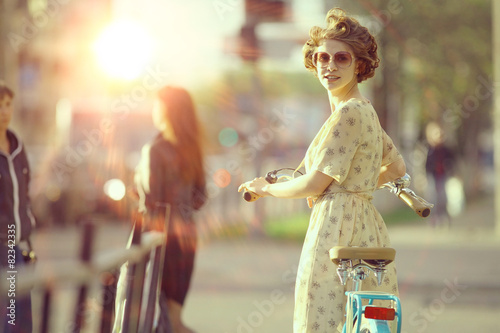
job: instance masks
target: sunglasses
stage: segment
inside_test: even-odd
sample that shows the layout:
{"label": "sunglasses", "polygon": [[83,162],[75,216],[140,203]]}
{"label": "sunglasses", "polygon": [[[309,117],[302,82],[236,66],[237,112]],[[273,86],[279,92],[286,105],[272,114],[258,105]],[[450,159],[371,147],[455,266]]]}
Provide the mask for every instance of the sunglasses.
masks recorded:
{"label": "sunglasses", "polygon": [[336,66],[340,68],[348,68],[352,63],[352,56],[349,52],[345,51],[340,51],[332,55],[327,52],[317,52],[313,54],[312,59],[313,65],[316,67],[327,67],[333,59]]}

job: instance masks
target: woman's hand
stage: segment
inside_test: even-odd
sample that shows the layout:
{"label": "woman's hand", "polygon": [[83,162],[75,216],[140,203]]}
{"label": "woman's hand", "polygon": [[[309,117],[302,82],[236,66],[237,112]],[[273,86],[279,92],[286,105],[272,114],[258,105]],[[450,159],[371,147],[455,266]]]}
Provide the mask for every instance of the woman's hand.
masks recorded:
{"label": "woman's hand", "polygon": [[270,184],[264,179],[266,178],[262,177],[258,177],[251,181],[246,182],[240,185],[238,189],[238,192],[246,191],[255,193],[256,194],[262,197],[270,195],[263,188]]}
{"label": "woman's hand", "polygon": [[[333,180],[333,178],[316,170],[301,176],[285,182],[278,182],[270,185],[263,177],[255,178],[254,180],[243,183],[238,189],[239,192],[245,191],[252,192],[259,196],[270,196],[280,198],[291,198],[289,199],[299,198],[316,197],[325,191],[326,188],[330,185]],[[313,199],[311,203],[315,203]]]}

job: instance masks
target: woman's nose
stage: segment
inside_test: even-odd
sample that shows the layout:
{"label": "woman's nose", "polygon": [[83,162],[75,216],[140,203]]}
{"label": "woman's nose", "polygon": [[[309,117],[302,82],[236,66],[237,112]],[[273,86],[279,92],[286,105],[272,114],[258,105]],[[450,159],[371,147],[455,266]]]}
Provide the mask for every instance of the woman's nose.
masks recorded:
{"label": "woman's nose", "polygon": [[331,59],[330,60],[327,66],[327,68],[328,70],[333,71],[334,69],[336,70],[337,68],[333,58]]}

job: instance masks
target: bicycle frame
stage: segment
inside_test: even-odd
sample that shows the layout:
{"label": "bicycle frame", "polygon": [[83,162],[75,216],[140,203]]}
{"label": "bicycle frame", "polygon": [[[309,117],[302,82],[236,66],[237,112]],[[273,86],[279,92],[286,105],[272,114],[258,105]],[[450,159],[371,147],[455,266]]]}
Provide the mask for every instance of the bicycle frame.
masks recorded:
{"label": "bicycle frame", "polygon": [[[345,293],[348,298],[346,308],[346,322],[343,328],[343,333],[359,333],[361,328],[363,317],[366,313],[373,305],[373,301],[375,300],[392,301],[395,305],[395,309],[394,314],[397,319],[397,333],[401,332],[401,306],[399,298],[397,296],[387,293],[369,292],[349,291]],[[391,326],[388,320],[382,319],[366,318],[371,333],[387,333],[391,332],[390,327]],[[368,300],[368,305],[363,305],[363,300]]]}
{"label": "bicycle frame", "polygon": [[[401,304],[399,298],[395,295],[386,292],[364,291],[360,291],[362,282],[368,275],[371,272],[375,273],[379,286],[385,275],[385,269],[382,264],[377,267],[373,267],[362,262],[358,264],[353,265],[351,260],[341,260],[337,271],[343,285],[345,285],[350,277],[355,283],[354,291],[346,291],[347,301],[345,309],[345,315],[346,319],[342,333],[360,333],[363,325],[363,318],[368,325],[371,333],[387,333],[392,332],[390,328],[393,320],[397,319],[397,325],[396,332],[401,333]],[[376,300],[391,302],[392,307],[375,307],[372,303]],[[368,301],[368,305],[363,305],[363,301]]]}

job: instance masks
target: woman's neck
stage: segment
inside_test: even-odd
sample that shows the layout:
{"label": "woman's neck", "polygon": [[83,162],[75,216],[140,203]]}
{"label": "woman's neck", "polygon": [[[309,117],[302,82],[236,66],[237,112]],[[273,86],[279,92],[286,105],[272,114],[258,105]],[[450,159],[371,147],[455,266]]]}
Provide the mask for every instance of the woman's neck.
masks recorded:
{"label": "woman's neck", "polygon": [[161,132],[163,138],[167,141],[173,144],[177,143],[177,139],[173,131],[171,131],[166,130]]}
{"label": "woman's neck", "polygon": [[337,109],[339,105],[346,102],[351,99],[354,98],[364,99],[364,98],[361,94],[358,88],[358,85],[356,81],[353,81],[350,85],[350,87],[346,87],[347,92],[344,92],[337,94],[331,91],[328,92],[332,111],[333,112]]}

